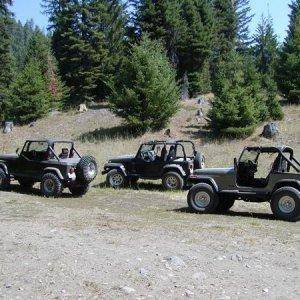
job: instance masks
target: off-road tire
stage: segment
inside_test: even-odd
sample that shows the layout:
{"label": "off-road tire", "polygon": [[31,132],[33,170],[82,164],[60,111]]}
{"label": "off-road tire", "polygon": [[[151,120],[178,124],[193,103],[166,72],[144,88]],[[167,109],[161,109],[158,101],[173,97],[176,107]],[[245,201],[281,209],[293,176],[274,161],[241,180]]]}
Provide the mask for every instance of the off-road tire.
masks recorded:
{"label": "off-road tire", "polygon": [[201,183],[194,185],[190,190],[188,194],[187,201],[189,207],[192,211],[202,213],[215,213],[219,204],[219,197],[218,195],[210,185],[204,183]]}
{"label": "off-road tire", "polygon": [[81,197],[85,195],[88,192],[89,188],[89,184],[82,184],[84,185],[76,186],[69,187],[69,189],[73,196],[77,197]]}
{"label": "off-road tire", "polygon": [[272,196],[270,204],[271,205],[271,209],[274,215],[277,219],[288,221],[295,221],[299,219],[300,215],[300,191],[295,188],[291,187],[282,187],[275,191]]}
{"label": "off-road tire", "polygon": [[219,197],[219,204],[216,209],[216,212],[221,213],[227,213],[234,204],[235,203],[235,199],[230,198],[221,196],[223,197]]}
{"label": "off-road tire", "polygon": [[162,178],[162,183],[165,189],[168,190],[182,190],[184,186],[184,180],[180,174],[176,172],[172,171],[169,171],[164,174]]}
{"label": "off-road tire", "polygon": [[0,169],[0,190],[4,191],[9,189],[10,187],[10,179],[9,175],[6,174],[3,169]]}
{"label": "off-road tire", "polygon": [[34,184],[35,184],[35,181],[27,179],[18,179],[18,181],[22,189],[26,190],[30,190],[32,189]]}
{"label": "off-road tire", "polygon": [[117,189],[123,188],[126,186],[127,182],[127,180],[124,174],[120,171],[116,169],[112,169],[114,170],[109,171],[106,178],[106,182],[107,186]]}
{"label": "off-road tire", "polygon": [[90,156],[86,156],[82,157],[76,168],[76,172],[77,178],[80,182],[87,183],[89,183],[93,181],[96,177],[98,173],[98,165],[94,157]]}
{"label": "off-road tire", "polygon": [[61,181],[55,174],[51,173],[45,173],[47,174],[43,175],[41,182],[41,191],[44,196],[49,197],[59,197],[62,193],[63,189],[63,185]]}

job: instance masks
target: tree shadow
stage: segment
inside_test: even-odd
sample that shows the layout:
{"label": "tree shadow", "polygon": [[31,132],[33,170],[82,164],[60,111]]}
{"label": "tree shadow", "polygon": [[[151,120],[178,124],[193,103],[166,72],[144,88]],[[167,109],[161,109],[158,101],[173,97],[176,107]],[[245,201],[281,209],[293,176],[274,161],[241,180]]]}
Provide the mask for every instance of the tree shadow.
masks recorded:
{"label": "tree shadow", "polygon": [[94,103],[89,105],[88,108],[92,110],[96,110],[109,109],[109,103],[105,102],[101,102],[99,103]]}
{"label": "tree shadow", "polygon": [[119,125],[121,126],[117,126],[109,128],[100,128],[93,131],[81,134],[78,139],[82,142],[89,142],[102,141],[119,138],[124,139],[132,139],[137,137],[141,135],[142,133],[130,127],[123,125]]}
{"label": "tree shadow", "polygon": [[[216,215],[230,216],[234,217],[238,217],[253,218],[269,220],[276,220],[276,219],[273,214],[264,213],[248,212],[232,211],[230,211],[226,213],[217,213]],[[182,208],[173,209],[169,211],[184,213],[197,214],[201,214],[196,212],[195,212],[188,207],[180,207]]]}
{"label": "tree shadow", "polygon": [[[191,139],[200,139],[204,142],[212,142],[216,140],[217,140],[218,137],[216,135],[211,129],[209,125],[189,125],[184,128],[187,130],[182,130],[181,132],[186,135],[190,136]],[[194,130],[197,129],[197,131]]]}

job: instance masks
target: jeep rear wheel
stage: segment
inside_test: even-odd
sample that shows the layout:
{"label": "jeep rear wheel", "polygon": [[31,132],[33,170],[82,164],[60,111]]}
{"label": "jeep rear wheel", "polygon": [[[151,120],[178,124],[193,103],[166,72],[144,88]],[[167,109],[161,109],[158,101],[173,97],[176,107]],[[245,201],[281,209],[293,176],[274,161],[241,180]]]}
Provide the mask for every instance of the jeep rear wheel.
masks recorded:
{"label": "jeep rear wheel", "polygon": [[275,217],[282,220],[291,221],[295,221],[299,219],[300,213],[300,191],[292,187],[282,187],[275,191],[272,196],[271,201],[271,208],[273,213]]}
{"label": "jeep rear wheel", "polygon": [[41,186],[41,191],[45,197],[58,197],[62,194],[63,186],[62,182],[61,181],[56,175],[51,173],[47,173],[42,177]]}
{"label": "jeep rear wheel", "polygon": [[89,189],[89,184],[85,184],[83,185],[77,186],[73,186],[69,187],[69,189],[73,196],[77,197],[81,197],[87,193]]}
{"label": "jeep rear wheel", "polygon": [[0,190],[8,190],[10,187],[10,177],[5,173],[3,169],[0,169]]}
{"label": "jeep rear wheel", "polygon": [[27,179],[18,179],[18,181],[22,189],[28,190],[32,189],[33,186],[35,182],[31,180]]}
{"label": "jeep rear wheel", "polygon": [[217,194],[210,185],[203,183],[199,183],[201,184],[194,185],[190,190],[188,194],[188,198],[187,201],[190,208],[191,209],[196,212],[205,213],[212,213],[216,212],[219,202],[219,198]]}
{"label": "jeep rear wheel", "polygon": [[179,174],[176,172],[168,172],[164,174],[162,178],[162,183],[165,189],[168,190],[182,190],[184,185],[184,181],[180,174]]}
{"label": "jeep rear wheel", "polygon": [[107,175],[106,181],[108,186],[113,187],[111,188],[119,189],[125,187],[126,181],[125,175],[120,171],[115,169],[113,170],[111,170]]}

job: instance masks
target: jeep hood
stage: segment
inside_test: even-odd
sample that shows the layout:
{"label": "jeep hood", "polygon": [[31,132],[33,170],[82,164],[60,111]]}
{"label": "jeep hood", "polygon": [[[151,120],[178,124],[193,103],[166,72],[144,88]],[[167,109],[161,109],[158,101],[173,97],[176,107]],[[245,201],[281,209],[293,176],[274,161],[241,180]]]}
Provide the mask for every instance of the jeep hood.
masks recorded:
{"label": "jeep hood", "polygon": [[194,171],[194,174],[197,175],[222,175],[232,173],[234,172],[234,168],[233,167],[229,167],[227,168],[208,168],[198,169]]}
{"label": "jeep hood", "polygon": [[109,162],[110,163],[121,163],[128,162],[132,161],[135,157],[135,155],[123,155],[125,156],[121,156],[114,158],[110,159]]}
{"label": "jeep hood", "polygon": [[5,161],[10,160],[14,160],[18,158],[18,155],[16,154],[3,154],[5,155],[0,155],[0,160],[4,160]]}

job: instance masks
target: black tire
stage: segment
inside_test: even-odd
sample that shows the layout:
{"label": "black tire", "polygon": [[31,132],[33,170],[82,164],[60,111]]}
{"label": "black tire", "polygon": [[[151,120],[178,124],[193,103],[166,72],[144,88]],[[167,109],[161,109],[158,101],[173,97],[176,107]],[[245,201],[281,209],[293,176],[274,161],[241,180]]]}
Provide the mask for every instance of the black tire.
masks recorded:
{"label": "black tire", "polygon": [[26,190],[30,190],[32,189],[34,184],[35,184],[35,181],[28,179],[18,179],[18,181],[22,189]]}
{"label": "black tire", "polygon": [[98,165],[95,159],[91,156],[85,156],[83,157],[82,157],[76,168],[76,173],[78,180],[84,183],[89,183],[93,181],[96,177],[98,173]]}
{"label": "black tire", "polygon": [[300,191],[292,187],[282,187],[275,191],[272,196],[270,204],[271,205],[271,209],[275,217],[281,220],[290,221],[295,221],[299,219],[300,213]]}
{"label": "black tire", "polygon": [[205,158],[201,153],[197,152],[196,153],[194,160],[194,167],[195,171],[197,169],[202,169],[204,167],[205,163]]}
{"label": "black tire", "polygon": [[82,185],[69,187],[69,189],[73,196],[77,197],[81,197],[83,196],[88,192],[89,188],[89,184],[84,184]]}
{"label": "black tire", "polygon": [[[190,209],[196,212],[203,213],[215,213],[219,204],[219,199],[218,195],[209,184],[201,183],[193,186],[188,193],[187,202]],[[202,193],[201,198],[197,200],[197,197],[200,197],[199,193],[201,192]]]}
{"label": "black tire", "polygon": [[162,178],[162,183],[165,189],[168,190],[182,190],[184,186],[184,180],[180,174],[176,172],[172,171],[165,173]]}
{"label": "black tire", "polygon": [[41,191],[44,196],[49,197],[59,197],[62,193],[63,189],[63,185],[60,179],[55,174],[51,173],[45,173],[47,174],[43,175],[41,182]]}
{"label": "black tire", "polygon": [[219,204],[216,209],[216,212],[221,213],[227,213],[234,204],[235,203],[235,199],[231,199],[226,197],[221,197],[219,200]]}
{"label": "black tire", "polygon": [[127,182],[127,180],[124,174],[120,171],[116,169],[112,169],[114,170],[109,171],[106,178],[106,182],[108,186],[117,189],[123,188],[126,186]]}
{"label": "black tire", "polygon": [[9,190],[10,186],[10,179],[9,175],[6,174],[3,169],[0,169],[0,190],[5,191],[5,190]]}

